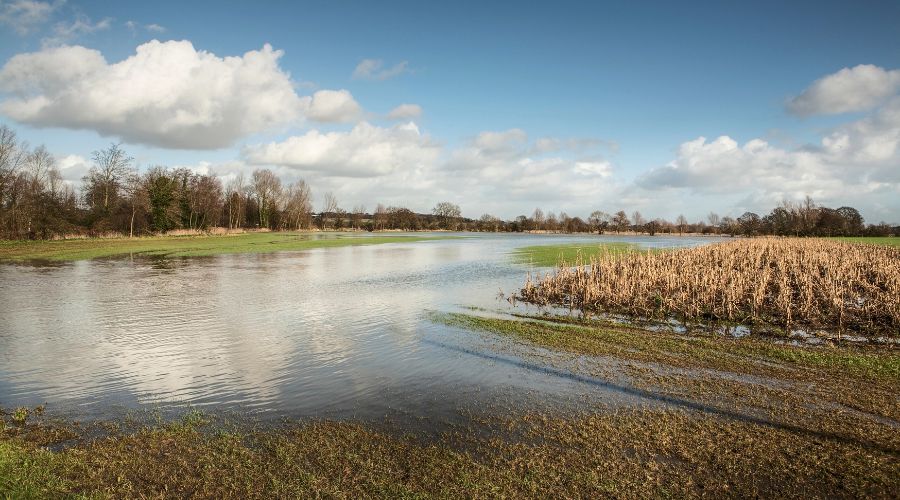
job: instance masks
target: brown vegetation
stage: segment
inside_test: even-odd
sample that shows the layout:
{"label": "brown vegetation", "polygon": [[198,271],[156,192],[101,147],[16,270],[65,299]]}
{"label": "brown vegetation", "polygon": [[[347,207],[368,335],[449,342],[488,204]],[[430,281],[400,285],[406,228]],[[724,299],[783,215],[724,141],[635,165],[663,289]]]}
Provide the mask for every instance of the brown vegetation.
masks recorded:
{"label": "brown vegetation", "polygon": [[900,248],[857,244],[835,241],[767,238],[754,240],[744,240],[690,249],[656,253],[631,253],[615,258],[600,256],[591,259],[590,265],[559,268],[551,274],[528,279],[516,298],[533,304],[563,306],[590,312],[622,313],[642,318],[705,320],[774,325],[789,330],[796,327],[895,335],[900,331]]}

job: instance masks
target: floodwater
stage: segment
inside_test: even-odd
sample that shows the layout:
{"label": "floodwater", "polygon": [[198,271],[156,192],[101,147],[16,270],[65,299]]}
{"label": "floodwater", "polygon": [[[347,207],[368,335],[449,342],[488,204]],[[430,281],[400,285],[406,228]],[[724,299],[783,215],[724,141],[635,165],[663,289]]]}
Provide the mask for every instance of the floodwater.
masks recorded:
{"label": "floodwater", "polygon": [[0,264],[0,408],[47,404],[73,418],[103,418],[122,410],[192,408],[245,412],[263,417],[376,418],[401,415],[416,419],[442,418],[463,408],[470,410],[575,402],[590,398],[615,400],[628,397],[601,384],[542,368],[525,355],[498,354],[495,345],[509,341],[432,322],[428,312],[466,311],[473,307],[501,313],[513,307],[501,295],[515,292],[532,268],[513,262],[509,252],[522,246],[583,241],[625,241],[653,247],[692,246],[715,241],[707,238],[465,234],[465,238],[266,254],[189,258],[129,258],[85,261],[50,265]]}

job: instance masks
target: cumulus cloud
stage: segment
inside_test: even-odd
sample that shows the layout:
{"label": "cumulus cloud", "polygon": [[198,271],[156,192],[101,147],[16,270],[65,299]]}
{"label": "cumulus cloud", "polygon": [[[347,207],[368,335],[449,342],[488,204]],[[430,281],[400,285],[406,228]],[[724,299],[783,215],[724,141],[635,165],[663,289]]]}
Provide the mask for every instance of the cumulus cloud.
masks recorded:
{"label": "cumulus cloud", "polygon": [[676,159],[664,166],[650,171],[638,180],[639,185],[648,188],[690,188],[699,192],[744,192],[749,189],[774,189],[782,192],[793,188],[803,190],[811,188],[813,183],[828,182],[829,177],[824,170],[825,166],[815,153],[801,150],[790,151],[775,147],[760,139],[753,139],[741,145],[729,136],[721,136],[711,141],[702,137],[683,143],[678,149]]}
{"label": "cumulus cloud", "polygon": [[[598,147],[585,147],[585,141],[565,138],[544,137],[532,142],[525,131],[520,129],[511,129],[503,131],[485,131],[478,134],[466,144],[452,152],[441,173],[442,185],[451,186],[480,201],[481,208],[499,215],[512,216],[509,212],[510,208],[528,213],[538,204],[547,209],[567,210],[584,215],[598,206],[598,200],[609,197],[622,186],[615,178],[612,163],[598,154]],[[598,146],[606,143],[602,141],[588,141]]]}
{"label": "cumulus cloud", "polygon": [[413,104],[401,104],[393,109],[387,114],[387,118],[391,120],[405,120],[414,119],[420,117],[422,113],[422,109],[419,105]]}
{"label": "cumulus cloud", "polygon": [[350,92],[342,89],[343,90],[323,90],[315,92],[312,97],[308,102],[306,113],[310,119],[321,122],[344,123],[356,121],[362,116],[362,108],[355,100]]}
{"label": "cumulus cloud", "polygon": [[433,165],[439,156],[441,149],[412,122],[388,128],[377,127],[362,121],[348,132],[333,132],[323,133],[313,129],[304,135],[291,137],[283,141],[244,148],[243,157],[247,162],[258,165],[275,165],[322,173],[329,176],[370,177],[384,176],[402,170],[408,171]]}
{"label": "cumulus cloud", "polygon": [[[782,199],[798,199],[808,195],[820,201],[844,204],[853,201],[863,207],[871,206],[874,200],[867,197],[897,196],[900,191],[900,98],[896,98],[871,116],[840,126],[822,138],[820,144],[791,149],[774,146],[763,139],[753,139],[742,145],[726,135],[710,141],[703,137],[683,143],[679,148],[675,159],[666,165],[651,170],[637,180],[637,186],[655,191],[680,187],[702,195],[737,195],[756,204],[754,208],[769,208]],[[894,211],[900,208],[900,203],[894,201],[881,205]]]}
{"label": "cumulus cloud", "polygon": [[787,107],[791,113],[802,116],[867,111],[880,104],[900,90],[900,70],[886,70],[880,67],[866,64],[844,69],[824,77],[816,81],[799,95],[788,102]]}
{"label": "cumulus cloud", "polygon": [[0,112],[20,122],[36,126],[94,130],[103,135],[120,137],[126,141],[170,148],[211,149],[229,146],[240,138],[297,120],[307,107],[315,108],[318,115],[328,118],[329,112],[339,108],[341,117],[346,113],[347,105],[335,107],[331,99],[323,99],[316,108],[315,98],[302,98],[296,94],[290,76],[278,66],[282,53],[268,45],[240,56],[220,57],[208,52],[196,50],[189,41],[160,42],[155,40],[137,47],[135,54],[122,61],[110,64],[98,51],[79,46],[54,47],[12,57],[0,70],[0,89],[7,96],[0,104]]}
{"label": "cumulus cloud", "polygon": [[358,64],[353,73],[352,77],[355,79],[378,80],[384,80],[398,76],[402,74],[410,72],[407,61],[402,61],[390,67],[384,67],[384,60],[376,59],[364,59]]}
{"label": "cumulus cloud", "polygon": [[19,35],[25,35],[31,32],[38,26],[48,21],[53,12],[63,4],[63,1],[49,2],[30,0],[10,0],[12,1],[0,2],[0,24],[8,26]]}
{"label": "cumulus cloud", "polygon": [[853,204],[872,211],[882,217],[895,218],[900,208],[900,96],[890,97],[900,89],[900,70],[886,71],[875,66],[861,65],[829,75],[817,81],[790,104],[795,112],[803,114],[852,112],[873,109],[867,116],[836,126],[825,132],[817,143],[794,147],[776,146],[762,139],[752,139],[742,145],[727,135],[710,141],[702,137],[681,144],[674,160],[665,165],[652,169],[637,179],[636,187],[665,196],[666,191],[683,195],[685,189],[702,196],[739,197],[741,206],[766,211],[783,199],[798,199],[808,195],[825,204]]}

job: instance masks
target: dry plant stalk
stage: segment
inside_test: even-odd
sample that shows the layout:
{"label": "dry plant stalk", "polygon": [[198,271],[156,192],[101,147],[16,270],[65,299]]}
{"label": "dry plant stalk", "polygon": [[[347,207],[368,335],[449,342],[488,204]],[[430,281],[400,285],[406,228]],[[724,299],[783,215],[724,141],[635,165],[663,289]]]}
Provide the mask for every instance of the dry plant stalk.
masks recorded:
{"label": "dry plant stalk", "polygon": [[634,252],[623,255],[601,255],[593,257],[588,265],[562,266],[547,275],[530,276],[516,298],[532,304],[561,306],[592,312],[622,313],[640,318],[677,319],[684,321],[725,321],[734,323],[775,325],[789,331],[793,328],[820,329],[842,332],[851,331],[865,335],[885,334],[895,336],[900,334],[900,248],[820,239],[780,238],[758,238],[663,252]]}

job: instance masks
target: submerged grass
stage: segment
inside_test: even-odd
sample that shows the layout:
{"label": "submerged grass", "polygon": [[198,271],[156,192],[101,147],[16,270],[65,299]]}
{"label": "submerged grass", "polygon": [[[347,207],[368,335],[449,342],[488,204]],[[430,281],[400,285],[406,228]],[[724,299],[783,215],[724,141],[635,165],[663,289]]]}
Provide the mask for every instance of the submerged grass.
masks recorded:
{"label": "submerged grass", "polygon": [[263,232],[213,236],[173,236],[105,239],[87,239],[52,241],[0,241],[0,261],[26,261],[30,260],[69,261],[132,255],[149,256],[192,257],[239,253],[265,253],[349,246],[422,241],[449,238],[445,236],[358,236],[350,234],[329,234],[286,232]]}
{"label": "submerged grass", "polygon": [[527,246],[513,250],[513,258],[516,262],[530,264],[542,267],[554,267],[560,265],[576,265],[580,263],[587,262],[594,257],[608,255],[619,255],[629,252],[635,252],[640,251],[638,245],[622,242],[581,242],[577,243]]}
{"label": "submerged grass", "polygon": [[770,340],[750,338],[727,338],[720,336],[694,336],[645,330],[565,317],[533,317],[523,320],[496,318],[459,313],[432,313],[432,319],[444,324],[517,338],[545,348],[591,355],[602,355],[648,363],[663,363],[672,366],[721,370],[758,375],[785,372],[782,368],[773,368],[772,362],[781,367],[786,364],[794,368],[814,369],[814,374],[845,378],[849,377],[894,384],[900,389],[900,352],[847,346],[805,347],[774,343]]}

